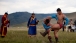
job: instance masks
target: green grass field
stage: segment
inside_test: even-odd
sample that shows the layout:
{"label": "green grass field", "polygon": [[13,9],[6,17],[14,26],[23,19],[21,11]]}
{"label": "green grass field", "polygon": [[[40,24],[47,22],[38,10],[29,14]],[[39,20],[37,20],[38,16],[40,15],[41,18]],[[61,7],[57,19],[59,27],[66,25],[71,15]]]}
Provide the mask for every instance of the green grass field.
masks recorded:
{"label": "green grass field", "polygon": [[[45,31],[43,30],[38,30],[37,33],[37,37],[33,37],[29,38],[27,33],[27,29],[26,31],[24,30],[17,30],[19,31],[15,30],[15,31],[10,29],[9,31],[8,29],[8,32],[5,38],[1,38],[0,36],[0,43],[49,43],[48,38],[47,40],[47,35],[46,37],[42,37],[39,33],[41,31]],[[76,43],[76,31],[75,33],[71,32],[64,32],[60,31],[58,32],[59,36],[59,43]],[[55,43],[55,41],[54,36],[52,31],[50,34],[52,37],[52,39],[54,42]]]}

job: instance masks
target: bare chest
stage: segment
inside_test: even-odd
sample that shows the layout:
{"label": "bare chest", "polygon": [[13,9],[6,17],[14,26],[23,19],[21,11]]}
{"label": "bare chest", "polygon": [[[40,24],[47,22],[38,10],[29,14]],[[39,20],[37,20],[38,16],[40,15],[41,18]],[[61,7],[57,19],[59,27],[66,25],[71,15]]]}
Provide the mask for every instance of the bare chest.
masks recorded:
{"label": "bare chest", "polygon": [[63,15],[57,15],[58,19],[59,20],[63,20],[64,16],[63,18]]}

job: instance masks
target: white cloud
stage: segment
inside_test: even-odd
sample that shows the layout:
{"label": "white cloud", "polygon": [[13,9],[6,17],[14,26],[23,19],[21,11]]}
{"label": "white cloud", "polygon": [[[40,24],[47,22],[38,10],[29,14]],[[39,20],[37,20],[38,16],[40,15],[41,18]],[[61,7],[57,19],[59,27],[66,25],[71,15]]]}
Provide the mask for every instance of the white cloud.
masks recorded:
{"label": "white cloud", "polygon": [[8,13],[11,13],[20,11],[24,11],[31,12],[31,14],[34,10],[35,13],[55,13],[57,8],[58,8],[58,7],[62,9],[63,12],[75,12],[76,10],[76,5],[75,7],[76,2],[75,4],[76,0],[6,0],[8,1],[4,0],[0,0],[0,14],[4,14],[4,12],[8,11]]}

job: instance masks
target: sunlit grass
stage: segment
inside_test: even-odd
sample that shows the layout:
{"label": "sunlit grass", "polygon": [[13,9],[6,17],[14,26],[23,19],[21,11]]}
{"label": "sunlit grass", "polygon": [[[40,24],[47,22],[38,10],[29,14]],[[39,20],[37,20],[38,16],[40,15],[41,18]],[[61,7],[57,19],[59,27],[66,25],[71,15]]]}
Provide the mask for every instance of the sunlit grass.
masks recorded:
{"label": "sunlit grass", "polygon": [[[14,31],[10,30],[9,30],[5,38],[1,38],[0,36],[0,43],[49,43],[48,38],[47,40],[47,36],[45,37],[43,37],[39,34],[40,30],[37,32],[37,36],[35,37],[33,37],[29,38],[27,32],[28,31],[23,31],[22,30],[20,31],[21,30],[17,31],[12,30]],[[58,32],[59,34],[59,43],[76,43],[76,33],[70,32],[64,32],[60,31]],[[52,36],[52,40],[55,42],[54,36],[52,31],[50,34]]]}

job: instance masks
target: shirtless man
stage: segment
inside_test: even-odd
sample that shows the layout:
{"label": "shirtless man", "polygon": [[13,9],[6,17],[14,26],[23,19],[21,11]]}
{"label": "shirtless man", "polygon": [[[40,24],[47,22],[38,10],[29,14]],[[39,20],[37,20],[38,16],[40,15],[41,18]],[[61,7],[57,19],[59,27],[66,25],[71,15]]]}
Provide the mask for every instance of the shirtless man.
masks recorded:
{"label": "shirtless man", "polygon": [[[57,11],[57,15],[53,15],[53,16],[46,18],[50,20],[53,18],[55,18],[57,20],[57,24],[50,24],[49,29],[48,27],[48,31],[50,28],[50,30],[54,30],[54,34],[56,42],[57,43],[58,41],[58,34],[57,34],[59,30],[63,27],[63,23],[65,19],[66,23],[65,21],[65,27],[67,25],[69,21],[67,17],[63,14],[60,8],[59,8],[55,11]],[[48,32],[46,30],[45,32],[41,33],[43,32],[40,32],[41,35],[45,37]],[[52,43],[51,38],[51,36],[49,37],[48,38],[50,42],[51,43]],[[44,28],[46,27],[44,26],[43,24]],[[46,25],[45,22],[44,24]]]}

